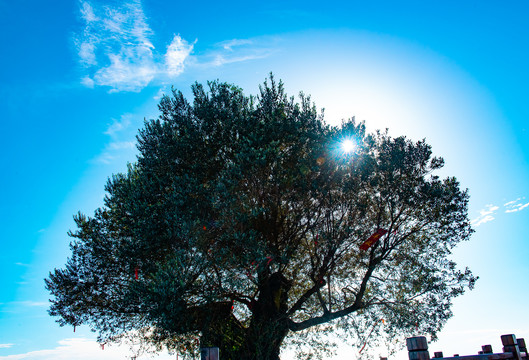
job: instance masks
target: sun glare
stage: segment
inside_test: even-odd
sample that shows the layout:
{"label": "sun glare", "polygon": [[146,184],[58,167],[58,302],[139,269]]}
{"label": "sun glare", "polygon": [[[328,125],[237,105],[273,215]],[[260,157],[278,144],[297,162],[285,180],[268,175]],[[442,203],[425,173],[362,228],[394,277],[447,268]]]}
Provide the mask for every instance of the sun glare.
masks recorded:
{"label": "sun glare", "polygon": [[346,153],[350,153],[355,149],[355,145],[353,141],[349,139],[347,139],[342,142],[342,150]]}

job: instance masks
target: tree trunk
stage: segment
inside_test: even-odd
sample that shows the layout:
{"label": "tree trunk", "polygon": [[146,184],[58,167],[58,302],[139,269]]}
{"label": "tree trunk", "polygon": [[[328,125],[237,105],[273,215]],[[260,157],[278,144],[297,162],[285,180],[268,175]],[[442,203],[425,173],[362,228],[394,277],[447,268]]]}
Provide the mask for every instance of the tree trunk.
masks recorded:
{"label": "tree trunk", "polygon": [[[219,306],[217,314],[208,313],[208,323],[202,326],[202,335],[200,341],[200,347],[218,347],[221,355],[220,354],[222,360],[239,360],[238,353],[245,338],[246,334],[246,330],[240,323],[232,313],[231,308],[231,302],[224,306]],[[222,311],[225,307],[227,309],[227,313]]]}
{"label": "tree trunk", "polygon": [[247,329],[242,326],[232,313],[230,302],[210,304],[196,308],[188,309],[188,315],[193,319],[192,324],[197,329],[201,329],[202,333],[200,347],[219,347],[221,360],[279,360],[279,355],[282,343],[288,332],[288,317],[286,316],[288,295],[291,284],[281,273],[275,273],[271,275],[263,275],[259,288],[259,296],[252,308],[252,319]]}
{"label": "tree trunk", "polygon": [[286,316],[288,294],[291,284],[281,273],[274,273],[262,281],[260,285],[259,297],[252,309],[252,320],[246,332],[246,338],[240,350],[238,358],[241,360],[278,360],[282,342],[288,333],[288,319]]}

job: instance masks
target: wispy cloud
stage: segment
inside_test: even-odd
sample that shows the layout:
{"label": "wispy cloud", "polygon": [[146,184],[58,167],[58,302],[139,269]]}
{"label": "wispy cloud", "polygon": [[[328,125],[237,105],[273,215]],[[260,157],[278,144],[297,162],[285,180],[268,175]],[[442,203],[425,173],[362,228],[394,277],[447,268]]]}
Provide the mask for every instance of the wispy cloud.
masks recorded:
{"label": "wispy cloud", "polygon": [[135,143],[132,141],[124,141],[122,142],[114,142],[109,144],[108,148],[112,150],[119,150],[128,149],[132,149],[135,147]]}
{"label": "wispy cloud", "polygon": [[499,209],[499,207],[491,204],[487,204],[484,209],[480,210],[480,216],[475,219],[471,222],[472,224],[473,225],[477,227],[483,224],[491,221],[495,219],[494,216],[495,212]]}
{"label": "wispy cloud", "polygon": [[48,306],[49,304],[48,302],[44,301],[37,301],[27,300],[25,301],[15,301],[7,303],[6,305],[14,307],[39,307]]}
{"label": "wispy cloud", "polygon": [[48,302],[30,301],[21,301],[16,303],[26,307],[41,307],[48,306],[49,304]]}
{"label": "wispy cloud", "polygon": [[107,86],[111,92],[126,91],[139,91],[150,84],[164,84],[183,73],[186,67],[195,67],[199,69],[259,59],[267,57],[276,51],[273,45],[277,39],[271,37],[251,39],[233,39],[220,42],[208,49],[199,56],[193,55],[196,40],[190,43],[179,35],[175,35],[167,46],[159,46],[159,52],[155,46],[156,37],[148,22],[140,0],[131,0],[122,3],[118,2],[104,3],[100,0],[79,0],[79,15],[84,28],[74,35],[74,42],[81,67],[83,71],[80,82],[87,87]]}
{"label": "wispy cloud", "polygon": [[159,89],[156,95],[153,96],[153,99],[157,101],[158,101],[166,94],[171,93],[164,87],[163,87]]}
{"label": "wispy cloud", "polygon": [[[487,204],[484,209],[480,210],[480,215],[471,222],[476,227],[491,221],[495,219],[495,214],[500,208],[498,205]],[[529,202],[525,202],[525,197],[521,197],[503,204],[503,208],[505,213],[512,213],[521,211],[529,207]]]}
{"label": "wispy cloud", "polygon": [[218,44],[221,46],[226,50],[233,51],[234,49],[232,48],[237,47],[238,47],[246,45],[250,45],[254,42],[253,41],[249,39],[231,39],[233,40],[229,40],[221,42]]}
{"label": "wispy cloud", "polygon": [[135,143],[132,141],[128,141],[124,142],[112,142],[106,145],[103,151],[94,161],[95,163],[100,164],[108,165],[124,157],[129,161],[131,161],[135,152]]}
{"label": "wispy cloud", "polygon": [[206,61],[200,65],[208,66],[222,66],[228,64],[260,59],[268,57],[276,51],[274,44],[277,39],[271,38],[259,38],[257,39],[235,39],[224,41],[217,43],[211,51],[204,56]]}
{"label": "wispy cloud", "polygon": [[[39,301],[27,300],[25,301],[13,301],[5,303],[0,303],[1,308],[0,311],[2,313],[22,313],[27,312],[29,308],[33,308],[46,307],[50,304],[46,301]],[[22,285],[28,284],[26,282],[17,282],[17,284]]]}
{"label": "wispy cloud", "polygon": [[505,212],[507,213],[511,213],[520,211],[528,207],[529,207],[529,202],[524,203],[525,197],[521,198],[519,198],[515,200],[505,203],[504,206],[506,208]]}
{"label": "wispy cloud", "polygon": [[183,71],[185,61],[192,51],[194,44],[190,44],[179,36],[175,35],[164,56],[157,55],[152,40],[154,34],[149,26],[140,1],[136,0],[120,4],[110,5],[104,5],[94,1],[80,0],[80,11],[81,19],[84,23],[84,30],[76,35],[74,39],[80,63],[87,72],[80,82],[87,87],[102,86],[108,86],[113,91],[139,91],[150,83],[156,78],[169,78],[177,76]]}
{"label": "wispy cloud", "polygon": [[13,346],[15,344],[9,343],[5,344],[0,344],[0,348],[9,348]]}
{"label": "wispy cloud", "polygon": [[219,54],[214,57],[214,60],[209,64],[211,64],[215,66],[220,66],[228,64],[246,61],[250,60],[254,60],[262,58],[264,58],[269,55],[265,54],[258,55],[256,54],[240,56],[228,56],[221,54]]}
{"label": "wispy cloud", "polygon": [[119,119],[112,119],[112,122],[108,126],[104,133],[110,137],[110,142],[106,144],[103,152],[93,161],[98,164],[109,164],[118,159],[127,158],[125,159],[130,160],[135,152],[135,143],[134,139],[137,128],[132,125],[134,118],[132,114],[123,114]]}
{"label": "wispy cloud", "polygon": [[124,131],[125,130],[130,126],[131,122],[131,117],[133,117],[129,114],[124,114],[126,115],[122,115],[120,119],[112,119],[112,122],[108,127],[104,134],[114,137],[119,133]]}

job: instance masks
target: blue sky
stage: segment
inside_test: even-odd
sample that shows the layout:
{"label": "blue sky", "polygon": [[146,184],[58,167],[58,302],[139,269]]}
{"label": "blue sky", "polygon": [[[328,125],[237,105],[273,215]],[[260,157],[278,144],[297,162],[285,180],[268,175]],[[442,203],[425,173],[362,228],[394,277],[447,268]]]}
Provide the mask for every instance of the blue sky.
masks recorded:
{"label": "blue sky", "polygon": [[[156,117],[159,98],[173,86],[189,94],[190,84],[215,79],[236,83],[251,95],[271,71],[284,81],[289,94],[310,93],[317,106],[325,108],[326,120],[332,124],[352,116],[365,121],[370,130],[389,128],[391,135],[405,135],[415,140],[425,138],[447,162],[442,174],[456,176],[471,195],[469,213],[476,230],[470,242],[459,245],[453,256],[462,267],[467,265],[480,277],[476,289],[455,300],[454,315],[430,350],[464,354],[476,353],[487,342],[500,351],[499,335],[508,333],[529,337],[529,310],[527,304],[529,205],[529,107],[527,85],[529,81],[529,5],[524,1],[499,2],[421,1],[340,1],[194,2],[150,0],[122,1],[0,1],[0,110],[3,132],[0,147],[3,167],[0,186],[2,196],[0,238],[3,249],[0,256],[0,359],[126,359],[126,349],[115,347],[100,349],[88,329],[60,328],[46,313],[48,297],[42,280],[52,268],[64,265],[68,252],[68,230],[73,228],[72,215],[80,210],[89,214],[102,203],[105,178],[124,169],[135,158],[134,137],[143,120]],[[335,359],[355,358],[356,344],[344,344]]]}

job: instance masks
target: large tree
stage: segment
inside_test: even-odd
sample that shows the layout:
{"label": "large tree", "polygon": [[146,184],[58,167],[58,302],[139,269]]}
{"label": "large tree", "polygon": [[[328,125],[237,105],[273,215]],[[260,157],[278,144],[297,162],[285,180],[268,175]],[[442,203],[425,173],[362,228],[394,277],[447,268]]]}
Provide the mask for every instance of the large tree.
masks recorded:
{"label": "large tree", "polygon": [[[373,331],[398,340],[417,332],[435,335],[451,315],[451,300],[473,286],[476,279],[468,269],[458,270],[449,257],[452,248],[472,234],[467,214],[468,195],[454,178],[441,179],[431,173],[443,166],[443,159],[432,156],[431,147],[424,141],[413,142],[405,137],[392,138],[386,132],[366,133],[364,124],[351,119],[336,127],[327,125],[308,97],[301,94],[298,101],[287,96],[282,85],[271,78],[262,85],[258,97],[247,97],[237,86],[216,82],[193,86],[194,101],[190,104],[179,91],[161,99],[159,119],[147,121],[137,137],[139,156],[126,173],[112,175],[107,184],[104,204],[91,218],[80,213],[75,218],[78,229],[70,233],[72,254],[64,269],[55,269],[45,281],[52,296],[50,312],[62,326],[87,324],[99,333],[100,341],[112,341],[131,334],[151,343],[180,351],[196,349],[196,338],[201,346],[220,346],[222,360],[276,360],[286,339],[316,331],[354,330],[365,336]],[[344,152],[340,144],[347,139],[356,145]]]}

